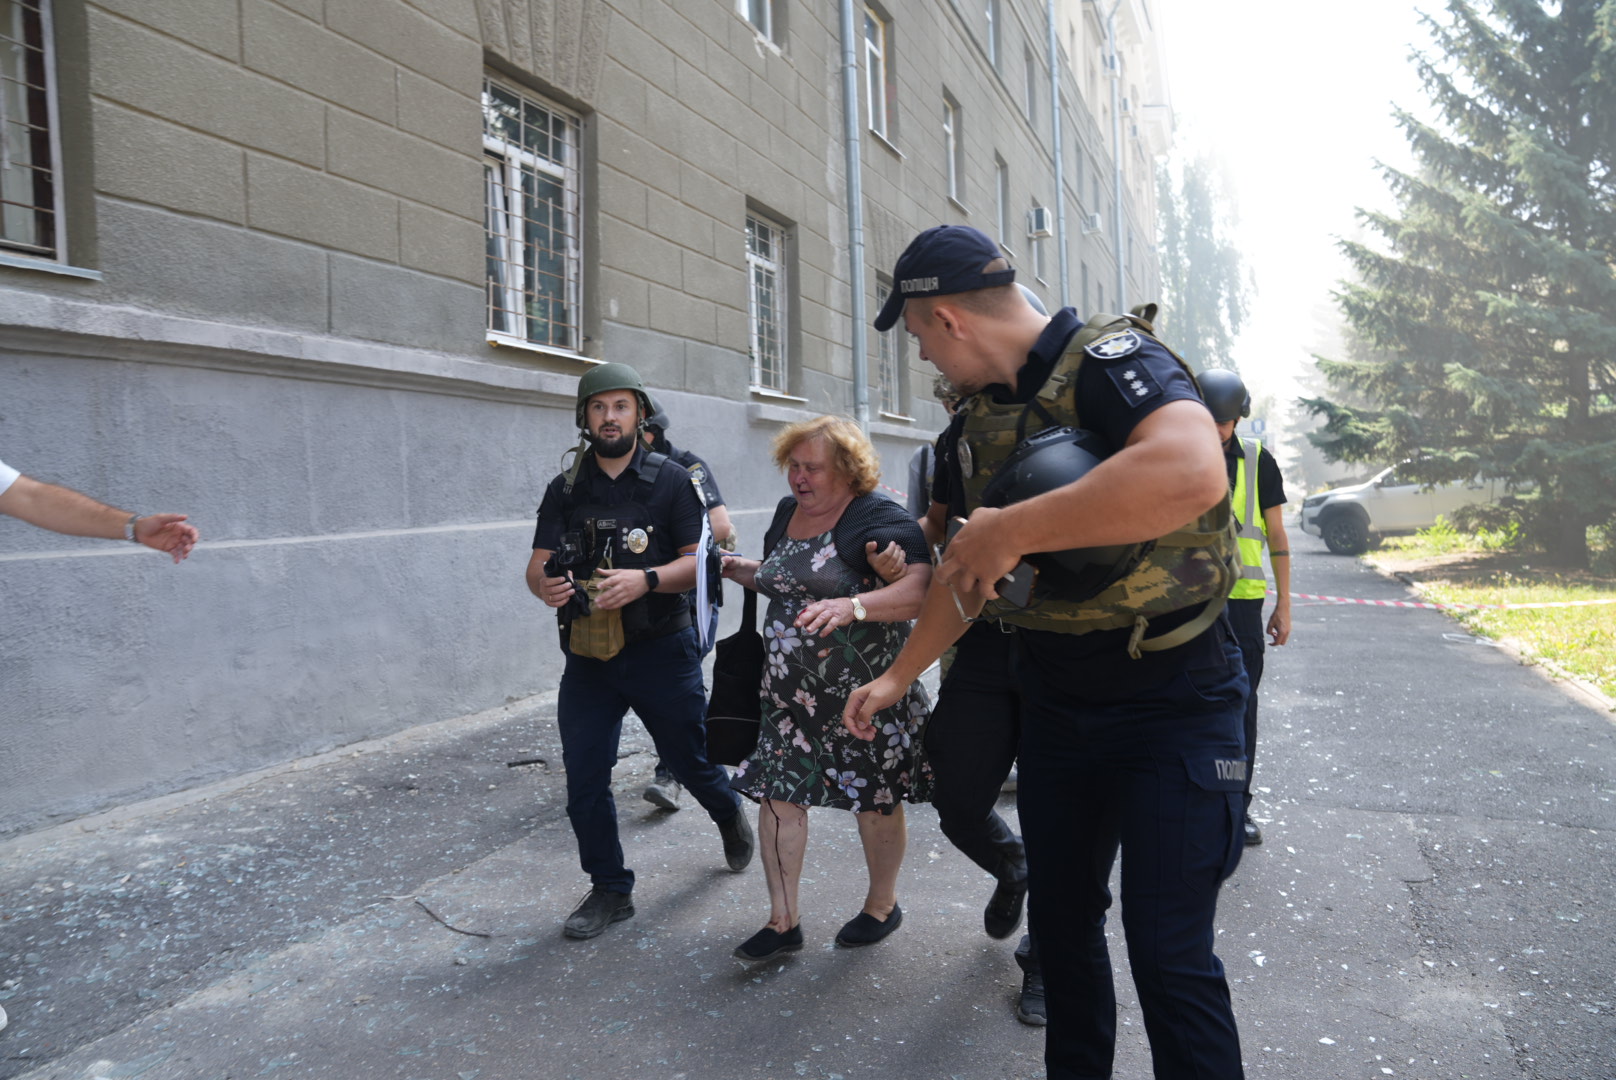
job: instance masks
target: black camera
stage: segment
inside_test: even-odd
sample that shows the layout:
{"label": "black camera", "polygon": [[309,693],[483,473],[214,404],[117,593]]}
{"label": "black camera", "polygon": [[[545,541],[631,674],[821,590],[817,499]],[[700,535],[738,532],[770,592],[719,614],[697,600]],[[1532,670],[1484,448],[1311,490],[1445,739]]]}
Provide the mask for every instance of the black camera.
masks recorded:
{"label": "black camera", "polygon": [[574,592],[567,602],[558,609],[558,616],[565,624],[577,617],[587,617],[591,611],[591,605],[584,585],[594,574],[599,559],[591,554],[592,543],[588,543],[583,532],[574,530],[562,534],[557,547],[544,564],[543,571],[546,576],[555,578],[566,577],[573,583]]}

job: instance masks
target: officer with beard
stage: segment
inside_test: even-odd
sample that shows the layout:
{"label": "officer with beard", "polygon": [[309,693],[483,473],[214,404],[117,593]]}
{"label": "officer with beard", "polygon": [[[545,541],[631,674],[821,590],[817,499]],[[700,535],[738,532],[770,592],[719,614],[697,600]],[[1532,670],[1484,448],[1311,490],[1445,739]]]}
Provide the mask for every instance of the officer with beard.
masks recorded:
{"label": "officer with beard", "polygon": [[650,733],[659,757],[718,825],[728,868],[739,873],[751,862],[754,844],[751,826],[722,769],[707,760],[705,749],[705,695],[698,642],[685,592],[694,587],[704,510],[688,470],[641,445],[640,432],[651,411],[647,393],[635,369],[614,363],[597,366],[579,381],[575,419],[585,434],[571,468],[550,482],[541,505],[526,580],[531,591],[557,612],[565,664],[559,690],[558,719],[567,783],[567,811],[592,888],[563,924],[566,937],[592,939],[613,923],[632,917],[633,872],[625,866],[610,783],[624,716],[631,707]]}

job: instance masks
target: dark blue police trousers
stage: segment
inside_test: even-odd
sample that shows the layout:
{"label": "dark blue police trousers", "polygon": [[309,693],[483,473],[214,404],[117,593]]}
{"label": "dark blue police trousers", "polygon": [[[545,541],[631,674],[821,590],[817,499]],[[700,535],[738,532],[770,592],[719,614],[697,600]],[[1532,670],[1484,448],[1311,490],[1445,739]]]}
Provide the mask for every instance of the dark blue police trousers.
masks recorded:
{"label": "dark blue police trousers", "polygon": [[1015,633],[1004,633],[995,622],[973,625],[964,637],[942,683],[923,737],[934,775],[933,803],[942,833],[965,855],[999,881],[1023,881],[1025,860],[1022,841],[996,810],[1002,787],[1016,761],[1021,728],[1019,693],[1008,672],[1015,648]]}
{"label": "dark blue police trousers", "polygon": [[1226,604],[1231,626],[1241,653],[1249,685],[1249,690],[1244,717],[1244,731],[1248,768],[1243,797],[1245,806],[1250,808],[1256,753],[1258,710],[1258,692],[1263,673],[1266,643],[1263,615],[1264,598],[1230,599]]}
{"label": "dark blue police trousers", "polygon": [[567,811],[578,843],[581,866],[596,887],[623,893],[631,892],[635,878],[624,862],[611,783],[625,713],[632,708],[649,732],[660,760],[718,824],[727,822],[742,810],[739,798],[729,787],[726,772],[706,758],[704,720],[706,700],[696,631],[689,627],[673,633],[630,643],[612,659],[603,661],[567,653],[558,699],[558,719],[567,783]]}
{"label": "dark blue police trousers", "polygon": [[1029,920],[1038,942],[1047,993],[1046,1067],[1049,1080],[1098,1080],[1111,1077],[1117,1025],[1112,970],[1104,932],[1112,867],[1121,852],[1121,914],[1124,936],[1158,1080],[1228,1080],[1243,1076],[1238,1034],[1222,963],[1214,952],[1214,916],[1220,884],[1234,871],[1242,851],[1243,716],[1247,684],[1238,648],[1221,618],[1208,641],[1188,645],[1207,667],[1175,670],[1157,660],[1134,661],[1121,654],[1107,664],[1075,664],[1048,632],[1023,632],[1014,672],[1023,690],[1018,806],[1029,869]]}

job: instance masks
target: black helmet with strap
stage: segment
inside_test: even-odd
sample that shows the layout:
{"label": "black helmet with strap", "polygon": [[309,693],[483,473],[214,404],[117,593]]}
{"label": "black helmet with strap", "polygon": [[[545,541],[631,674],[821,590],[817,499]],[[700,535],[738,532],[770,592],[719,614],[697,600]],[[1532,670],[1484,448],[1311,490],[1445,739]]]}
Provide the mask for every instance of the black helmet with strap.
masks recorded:
{"label": "black helmet with strap", "polygon": [[[1004,507],[1063,487],[1087,474],[1104,459],[1107,453],[1094,433],[1069,427],[1055,427],[1039,432],[1018,445],[1009,458],[996,470],[980,496],[983,507]],[[1074,549],[1028,555],[1026,560],[1038,569],[1042,581],[1068,601],[1087,600],[1130,573],[1152,546],[1148,543]]]}
{"label": "black helmet with strap", "polygon": [[1207,369],[1196,378],[1204,401],[1217,422],[1235,421],[1250,415],[1251,405],[1250,395],[1243,381],[1236,372],[1225,369]]}

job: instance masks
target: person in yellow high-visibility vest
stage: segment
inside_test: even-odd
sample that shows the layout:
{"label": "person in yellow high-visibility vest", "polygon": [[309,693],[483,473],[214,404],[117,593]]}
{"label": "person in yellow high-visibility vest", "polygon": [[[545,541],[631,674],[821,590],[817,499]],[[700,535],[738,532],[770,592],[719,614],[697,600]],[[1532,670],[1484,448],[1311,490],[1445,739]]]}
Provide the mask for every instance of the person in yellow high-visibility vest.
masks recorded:
{"label": "person in yellow high-visibility vest", "polygon": [[[1291,629],[1290,560],[1282,513],[1287,500],[1280,471],[1274,457],[1255,438],[1237,438],[1234,431],[1239,420],[1250,415],[1250,395],[1242,380],[1234,371],[1211,369],[1197,377],[1205,400],[1212,413],[1224,446],[1244,573],[1231,590],[1227,611],[1241,650],[1250,686],[1245,715],[1246,770],[1245,785],[1245,843],[1254,845],[1262,843],[1262,832],[1250,813],[1257,735],[1258,687],[1264,670],[1265,633],[1275,647],[1286,643]],[[1265,629],[1261,615],[1267,586],[1261,555],[1267,547],[1277,597]]]}

